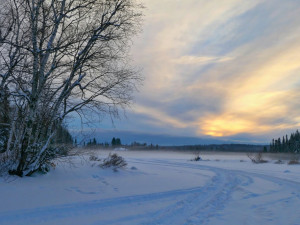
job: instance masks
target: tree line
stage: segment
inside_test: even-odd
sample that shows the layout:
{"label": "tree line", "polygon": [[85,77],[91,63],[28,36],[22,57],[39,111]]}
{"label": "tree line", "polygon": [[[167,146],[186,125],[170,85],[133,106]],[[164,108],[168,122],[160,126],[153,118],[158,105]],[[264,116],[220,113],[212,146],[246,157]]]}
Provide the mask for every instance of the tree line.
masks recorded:
{"label": "tree line", "polygon": [[272,141],[270,144],[270,152],[274,152],[291,153],[299,153],[300,151],[300,134],[298,130],[297,131],[293,133],[292,132],[288,138],[288,136],[287,134],[281,138],[280,137],[277,139],[272,139]]}
{"label": "tree line", "polygon": [[113,137],[110,144],[107,142],[98,143],[96,139],[96,138],[91,139],[86,143],[85,141],[83,144],[84,147],[98,147],[96,146],[105,147],[113,146],[111,147],[120,146],[122,145],[121,140],[122,139]]}

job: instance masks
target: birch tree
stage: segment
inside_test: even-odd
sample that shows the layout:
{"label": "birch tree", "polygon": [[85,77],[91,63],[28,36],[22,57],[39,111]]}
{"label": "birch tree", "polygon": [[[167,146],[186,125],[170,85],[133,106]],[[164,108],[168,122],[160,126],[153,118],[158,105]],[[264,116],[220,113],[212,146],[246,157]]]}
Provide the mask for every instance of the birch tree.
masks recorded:
{"label": "birch tree", "polygon": [[8,131],[2,149],[2,155],[9,164],[10,173],[21,176],[32,174],[47,162],[47,156],[51,150],[49,146],[57,128],[68,115],[75,112],[81,115],[88,109],[92,109],[102,113],[108,113],[116,115],[119,107],[126,107],[132,101],[132,93],[137,83],[141,81],[141,76],[128,64],[128,50],[132,38],[139,30],[140,26],[142,6],[133,0],[2,0],[0,14],[0,89],[1,113],[8,109],[2,103],[5,98],[9,103],[9,120],[4,125]]}

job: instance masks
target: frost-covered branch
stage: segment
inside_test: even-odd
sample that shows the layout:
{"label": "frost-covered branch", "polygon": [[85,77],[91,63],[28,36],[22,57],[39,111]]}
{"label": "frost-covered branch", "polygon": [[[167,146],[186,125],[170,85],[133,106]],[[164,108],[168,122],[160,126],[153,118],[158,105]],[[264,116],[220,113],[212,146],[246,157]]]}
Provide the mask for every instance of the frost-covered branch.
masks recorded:
{"label": "frost-covered branch", "polygon": [[[15,151],[15,167],[11,168],[17,175],[25,171],[25,175],[29,174],[43,162],[44,153],[51,144],[52,135],[62,122],[66,116],[73,112],[82,113],[84,108],[110,113],[112,108],[125,107],[131,102],[132,94],[136,84],[141,81],[141,76],[128,65],[127,55],[130,38],[139,30],[142,6],[133,0],[7,0],[0,12],[0,75],[0,99],[5,100],[8,106],[0,108],[0,112],[9,117],[9,130],[5,130],[5,139],[3,148],[6,152]],[[2,123],[0,114],[0,124]]]}

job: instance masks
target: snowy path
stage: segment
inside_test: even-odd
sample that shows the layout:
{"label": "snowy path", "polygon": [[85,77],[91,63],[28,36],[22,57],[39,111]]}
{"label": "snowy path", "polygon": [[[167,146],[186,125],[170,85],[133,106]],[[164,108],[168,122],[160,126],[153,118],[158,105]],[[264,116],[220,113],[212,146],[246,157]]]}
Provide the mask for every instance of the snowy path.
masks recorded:
{"label": "snowy path", "polygon": [[300,225],[300,183],[261,174],[235,170],[230,170],[223,168],[216,168],[211,166],[197,165],[190,165],[190,163],[171,163],[167,161],[156,160],[151,162],[148,161],[143,162],[157,165],[161,165],[178,167],[197,168],[203,170],[213,171],[216,175],[209,184],[202,188],[200,192],[180,203],[180,208],[176,205],[169,206],[167,211],[164,210],[159,213],[160,216],[148,224],[287,224]]}
{"label": "snowy path", "polygon": [[[118,224],[202,224],[229,224],[233,225],[248,224],[269,224],[300,225],[300,182],[285,178],[294,175],[288,172],[285,177],[276,177],[256,168],[246,170],[237,163],[235,167],[231,162],[228,170],[227,163],[212,162],[192,162],[184,159],[172,158],[171,154],[169,158],[148,158],[128,156],[127,160],[130,166],[137,167],[137,171],[102,174],[95,174],[95,168],[91,168],[78,170],[75,177],[80,184],[75,185],[77,180],[61,181],[59,176],[47,177],[62,183],[64,188],[60,189],[54,183],[48,182],[44,177],[34,179],[35,185],[44,189],[37,194],[46,195],[52,189],[63,190],[59,196],[61,201],[55,203],[49,198],[49,203],[33,203],[28,206],[22,202],[21,206],[16,209],[10,208],[6,211],[5,202],[10,201],[9,196],[1,194],[0,213],[0,224]],[[28,195],[34,196],[37,189],[30,190],[30,185],[22,180],[17,180],[3,186],[4,182],[0,180],[0,193],[14,194],[19,195],[17,191],[25,188]],[[13,201],[22,201],[22,196],[14,196]],[[105,187],[99,194],[96,190]],[[250,168],[257,166],[249,163]],[[74,196],[83,198],[74,200]],[[83,186],[82,181],[89,184]],[[7,188],[12,187],[11,193]],[[166,177],[170,179],[164,183]],[[202,180],[198,184],[196,179]],[[96,186],[94,190],[90,185]],[[298,167],[295,172],[299,172]]]}

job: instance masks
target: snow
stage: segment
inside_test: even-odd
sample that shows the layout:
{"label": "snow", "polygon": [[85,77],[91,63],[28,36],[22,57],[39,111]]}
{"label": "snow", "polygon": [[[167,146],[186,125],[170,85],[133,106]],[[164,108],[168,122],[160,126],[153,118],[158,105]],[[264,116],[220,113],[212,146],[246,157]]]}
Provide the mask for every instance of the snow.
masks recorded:
{"label": "snow", "polygon": [[[247,224],[269,224],[300,225],[300,165],[274,164],[275,160],[269,159],[269,163],[261,164],[253,164],[245,154],[233,153],[200,154],[203,160],[196,162],[190,160],[196,157],[191,153],[178,152],[138,151],[121,151],[116,152],[127,160],[128,166],[115,172],[111,169],[103,169],[98,166],[99,161],[90,161],[87,152],[83,156],[69,157],[70,162],[58,161],[56,167],[49,174],[22,178],[13,177],[5,178],[0,178],[0,224],[130,224],[202,224],[217,225],[228,224],[234,225]],[[104,159],[110,152],[108,151],[94,151],[89,153]]]}
{"label": "snow", "polygon": [[114,151],[128,151],[128,149],[121,147],[119,148],[114,148]]}

